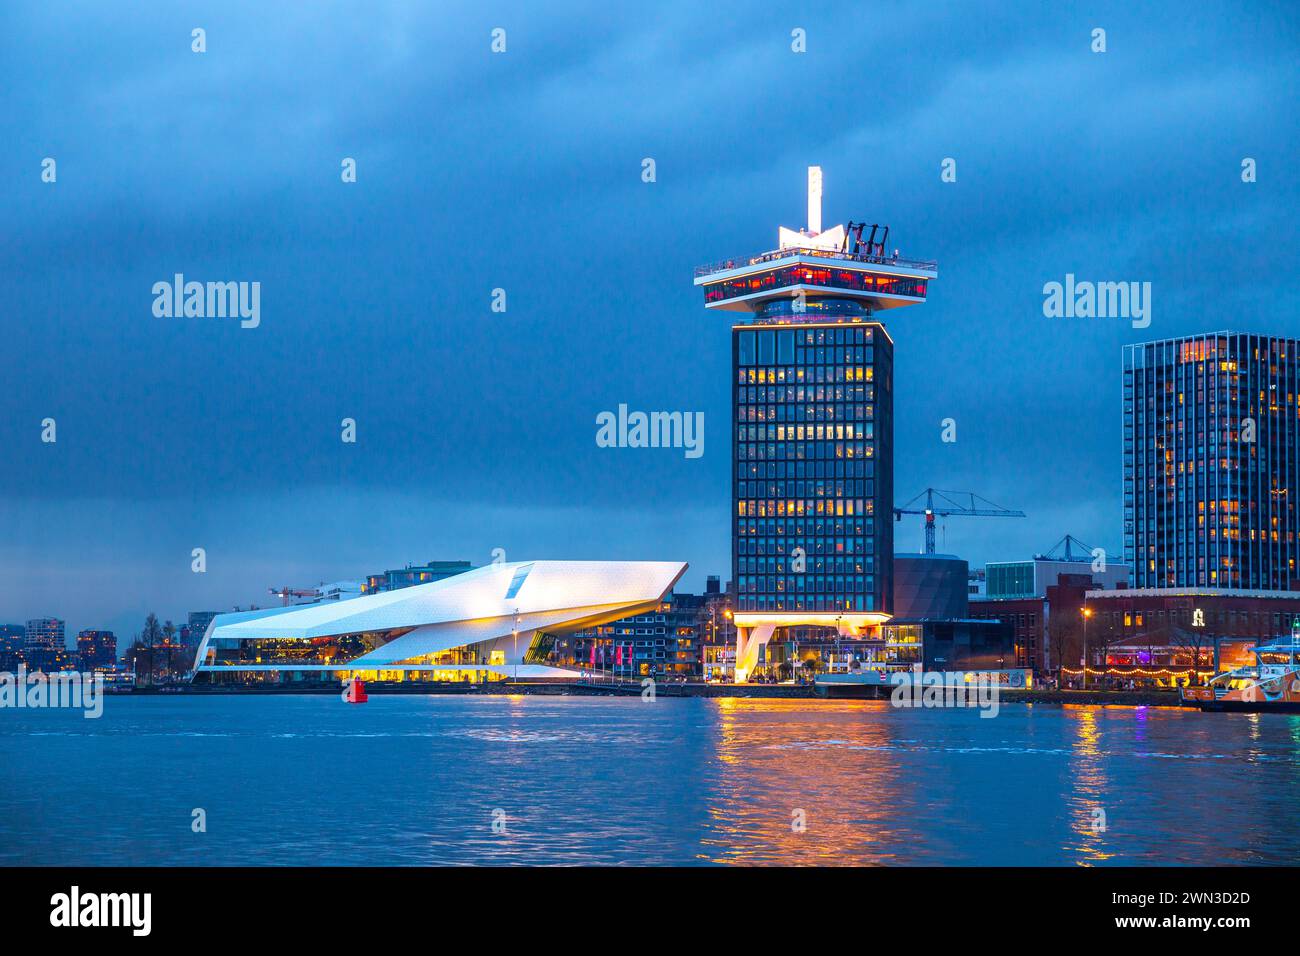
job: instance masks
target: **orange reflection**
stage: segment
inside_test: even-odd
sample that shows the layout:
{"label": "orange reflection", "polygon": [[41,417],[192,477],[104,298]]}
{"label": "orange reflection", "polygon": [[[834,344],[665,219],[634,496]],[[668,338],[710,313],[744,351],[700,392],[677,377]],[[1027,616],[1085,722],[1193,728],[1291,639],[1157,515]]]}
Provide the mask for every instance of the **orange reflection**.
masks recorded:
{"label": "orange reflection", "polygon": [[1115,855],[1107,851],[1108,814],[1116,808],[1107,806],[1106,797],[1110,784],[1105,771],[1105,755],[1102,750],[1098,718],[1102,708],[1069,705],[1064,708],[1066,719],[1071,722],[1074,733],[1072,768],[1073,790],[1067,796],[1070,828],[1077,839],[1076,845],[1066,845],[1064,849],[1079,856],[1078,863],[1085,866],[1110,859]]}
{"label": "orange reflection", "polygon": [[886,701],[842,701],[723,698],[712,701],[717,709],[716,757],[720,765],[718,782],[708,800],[709,829],[701,841],[701,859],[716,863],[801,865],[878,864],[896,861],[892,848],[916,839],[898,808],[904,804],[902,780],[891,721],[879,719],[889,707]]}

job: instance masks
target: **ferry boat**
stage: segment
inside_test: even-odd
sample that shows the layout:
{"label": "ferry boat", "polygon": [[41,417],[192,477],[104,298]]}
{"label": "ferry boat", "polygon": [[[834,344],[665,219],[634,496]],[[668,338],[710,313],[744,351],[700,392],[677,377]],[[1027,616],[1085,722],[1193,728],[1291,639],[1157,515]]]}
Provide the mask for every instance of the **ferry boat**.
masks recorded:
{"label": "ferry boat", "polygon": [[1203,687],[1186,687],[1181,690],[1181,701],[1186,706],[1195,706],[1205,711],[1266,712],[1300,712],[1300,636],[1294,635],[1290,638],[1254,648],[1255,664],[1219,674]]}
{"label": "ferry boat", "polygon": [[910,666],[867,664],[857,669],[851,669],[846,673],[832,673],[818,674],[814,680],[814,692],[818,697],[835,698],[889,698],[899,683],[920,683],[923,676],[943,686],[955,686],[981,680],[1007,690],[1027,690],[1033,687],[1033,672],[1027,669],[1008,669],[981,671],[922,671],[919,664]]}

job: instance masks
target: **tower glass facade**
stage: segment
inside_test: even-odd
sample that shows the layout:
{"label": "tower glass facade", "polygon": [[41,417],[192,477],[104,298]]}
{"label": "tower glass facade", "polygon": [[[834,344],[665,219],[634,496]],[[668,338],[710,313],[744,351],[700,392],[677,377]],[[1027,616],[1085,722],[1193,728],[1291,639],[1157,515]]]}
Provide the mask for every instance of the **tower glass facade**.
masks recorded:
{"label": "tower glass facade", "polygon": [[1260,335],[1221,332],[1127,346],[1124,352],[1123,393],[1123,430],[1125,558],[1132,568],[1136,588],[1197,586],[1283,591],[1300,577],[1300,501],[1300,340]]}
{"label": "tower glass facade", "polygon": [[793,299],[769,301],[746,323],[733,326],[733,571],[739,612],[890,612],[892,600],[892,439],[893,345],[883,326],[857,301],[831,298],[810,299],[799,308]]}

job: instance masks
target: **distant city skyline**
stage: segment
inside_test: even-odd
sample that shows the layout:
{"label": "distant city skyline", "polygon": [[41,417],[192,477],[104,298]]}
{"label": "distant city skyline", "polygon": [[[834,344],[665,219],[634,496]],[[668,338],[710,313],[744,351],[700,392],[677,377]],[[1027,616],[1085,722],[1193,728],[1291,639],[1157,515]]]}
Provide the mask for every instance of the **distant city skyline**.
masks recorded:
{"label": "distant city skyline", "polygon": [[[689,280],[696,264],[774,247],[778,225],[803,223],[805,167],[824,167],[826,222],[865,218],[896,226],[888,245],[940,261],[940,276],[924,308],[886,324],[895,342],[895,504],[928,487],[969,490],[1029,517],[1012,521],[950,520],[937,545],[978,565],[1043,553],[1068,532],[1123,559],[1121,354],[1125,345],[1218,330],[1296,336],[1295,150],[1297,23],[1288,5],[1205,5],[1192,25],[1174,3],[1136,11],[1112,2],[1080,14],[1024,2],[993,9],[790,10],[786,24],[733,5],[666,4],[657,23],[637,11],[569,5],[585,26],[575,32],[562,11],[507,7],[483,19],[379,3],[363,20],[339,12],[230,5],[202,13],[209,52],[191,53],[188,18],[130,22],[87,2],[53,11],[7,10],[0,38],[1,207],[11,232],[0,272],[8,297],[0,446],[11,451],[0,479],[0,623],[59,616],[68,630],[112,629],[124,646],[151,611],[180,625],[189,611],[276,603],[266,589],[353,578],[413,561],[561,559],[689,561],[680,589],[703,592],[706,574],[729,578],[729,320],[705,313]],[[620,405],[704,412],[706,453],[598,447],[595,416]],[[152,287],[180,273],[200,281],[260,282],[260,322],[154,316]],[[1149,328],[1118,318],[1045,318],[1042,287],[1065,278],[1151,283]],[[895,525],[895,551],[921,550],[921,520]],[[507,28],[509,52],[491,54],[489,30]],[[1108,52],[1090,52],[1090,31],[1107,29]],[[807,30],[807,54],[790,51],[792,28]],[[57,159],[57,183],[41,182],[42,158]],[[339,441],[342,419],[356,420],[357,443]],[[356,158],[357,182],[339,180],[343,158]],[[57,420],[57,443],[40,442],[43,419]],[[206,549],[207,573],[190,571],[194,547]],[[843,95],[808,95],[833,75]],[[1241,181],[1243,159],[1257,161],[1258,182]],[[490,309],[497,287],[509,296],[504,314]],[[957,441],[941,442],[941,422],[952,418]],[[944,159],[955,159],[956,182],[941,181]],[[655,182],[642,182],[644,158],[655,159]]]}

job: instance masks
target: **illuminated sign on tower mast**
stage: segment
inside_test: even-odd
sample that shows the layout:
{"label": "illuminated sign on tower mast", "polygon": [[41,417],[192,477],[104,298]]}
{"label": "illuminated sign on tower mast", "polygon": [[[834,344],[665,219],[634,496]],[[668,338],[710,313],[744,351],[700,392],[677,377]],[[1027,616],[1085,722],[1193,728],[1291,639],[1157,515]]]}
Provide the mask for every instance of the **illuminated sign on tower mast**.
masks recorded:
{"label": "illuminated sign on tower mast", "polygon": [[822,190],[822,171],[820,166],[809,166],[808,171],[808,229],[811,235],[815,236],[821,232]]}

